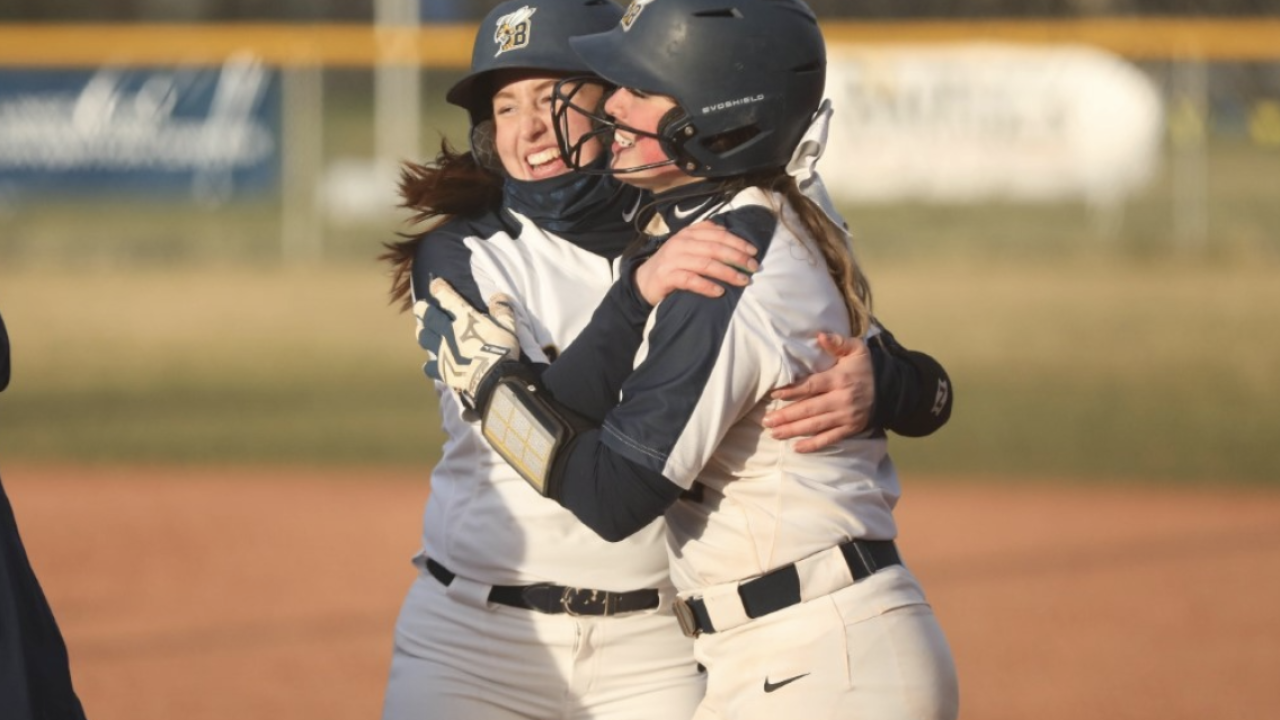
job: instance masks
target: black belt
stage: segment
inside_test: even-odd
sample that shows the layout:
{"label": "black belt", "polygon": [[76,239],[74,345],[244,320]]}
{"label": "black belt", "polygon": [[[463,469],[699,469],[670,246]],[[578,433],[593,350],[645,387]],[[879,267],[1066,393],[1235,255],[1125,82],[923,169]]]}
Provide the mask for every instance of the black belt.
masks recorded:
{"label": "black belt", "polygon": [[[793,563],[772,571],[758,578],[742,583],[737,589],[747,616],[754,619],[802,602],[799,575]],[[902,563],[893,541],[854,540],[839,546],[855,582],[870,576],[881,568]],[[703,599],[693,598],[687,600],[677,599],[674,606],[675,613],[686,635],[694,637],[700,634],[716,632]]]}
{"label": "black belt", "polygon": [[[657,589],[646,589],[621,593],[616,592],[564,587],[546,583],[524,586],[492,586],[488,598],[489,602],[551,614],[566,613],[572,615],[606,616],[652,609],[659,607],[660,597]],[[429,557],[426,562],[426,568],[431,575],[446,587],[452,583],[456,575]]]}

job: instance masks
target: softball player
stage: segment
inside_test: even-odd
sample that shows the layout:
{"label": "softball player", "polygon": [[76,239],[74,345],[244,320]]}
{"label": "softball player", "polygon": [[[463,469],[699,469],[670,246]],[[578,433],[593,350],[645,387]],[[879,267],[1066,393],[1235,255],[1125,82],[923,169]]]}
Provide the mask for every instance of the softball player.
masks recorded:
{"label": "softball player", "polygon": [[[40,585],[30,565],[8,497],[0,483],[0,712],[4,720],[84,720],[84,712],[72,685],[65,643]],[[10,377],[10,349],[6,329],[0,316],[0,392],[7,387]]]}
{"label": "softball player", "polygon": [[[749,284],[712,299],[677,291],[651,313],[633,371],[614,389],[615,367],[600,373],[609,392],[593,396],[592,364],[573,351],[578,346],[599,350],[628,337],[616,316],[642,312],[619,290],[608,294],[620,307],[597,315],[556,363],[538,373],[521,360],[517,334],[529,331],[523,296],[491,296],[492,319],[480,314],[440,279],[430,291],[456,321],[437,332],[438,373],[481,418],[484,435],[532,487],[571,511],[604,538],[623,543],[652,530],[664,513],[672,576],[679,593],[675,612],[709,675],[707,693],[694,718],[860,717],[951,720],[958,712],[958,685],[948,644],[917,581],[898,556],[892,510],[901,492],[882,430],[869,430],[816,455],[802,455],[767,434],[762,419],[771,406],[770,389],[821,368],[825,360],[812,338],[820,328],[837,328],[876,344],[894,345],[874,324],[866,282],[839,229],[784,170],[813,122],[825,123],[828,107],[821,106],[826,50],[814,16],[800,0],[636,0],[614,30],[574,39],[571,44],[594,73],[618,87],[598,114],[582,99],[582,78],[562,81],[557,90],[557,120],[568,130],[579,110],[613,138],[610,172],[654,192],[658,212],[648,226],[651,245],[706,217],[757,245],[762,267]],[[563,131],[565,156],[580,160],[583,141]],[[595,354],[596,364],[616,358]]]}
{"label": "softball player", "polygon": [[[528,493],[521,478],[483,438],[474,413],[441,385],[440,409],[449,439],[431,476],[432,491],[424,516],[423,551],[414,559],[420,573],[401,608],[383,718],[456,717],[469,719],[690,717],[703,694],[703,676],[671,611],[673,596],[660,521],[615,544],[603,540],[564,509]],[[385,257],[396,265],[393,298],[409,297],[424,339],[449,319],[425,290],[434,279],[446,279],[474,304],[499,290],[519,299],[527,320],[520,337],[523,357],[546,364],[563,352],[581,355],[585,347],[571,342],[596,314],[625,329],[626,338],[601,350],[592,365],[627,375],[650,306],[677,285],[719,296],[745,277],[712,257],[751,269],[755,261],[727,244],[720,225],[692,227],[657,252],[620,260],[647,202],[644,194],[601,175],[567,173],[551,131],[549,102],[555,79],[586,69],[568,47],[568,36],[609,29],[620,20],[621,8],[598,0],[515,1],[501,4],[484,20],[477,38],[471,73],[450,90],[448,99],[471,112],[473,153],[462,156],[443,148],[436,167],[409,166],[402,187],[406,205],[420,211],[418,219],[445,218],[425,235],[394,245]],[[702,286],[688,271],[698,270],[721,282]],[[599,147],[589,169],[603,170],[606,162]],[[582,376],[599,393],[603,387],[592,372]]]}

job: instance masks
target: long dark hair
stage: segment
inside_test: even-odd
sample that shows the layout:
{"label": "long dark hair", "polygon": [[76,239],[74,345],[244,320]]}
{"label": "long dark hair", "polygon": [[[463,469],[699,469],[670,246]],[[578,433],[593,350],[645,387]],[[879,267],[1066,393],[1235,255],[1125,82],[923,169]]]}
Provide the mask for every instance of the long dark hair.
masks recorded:
{"label": "long dark hair", "polygon": [[401,201],[398,206],[414,211],[407,223],[415,230],[410,233],[397,233],[402,240],[382,243],[384,250],[377,259],[391,264],[390,303],[398,303],[402,312],[412,308],[411,288],[412,264],[419,245],[435,227],[453,217],[473,216],[501,206],[503,178],[481,166],[472,153],[456,151],[446,139],[442,139],[439,153],[430,164],[406,162],[402,165],[398,187]]}

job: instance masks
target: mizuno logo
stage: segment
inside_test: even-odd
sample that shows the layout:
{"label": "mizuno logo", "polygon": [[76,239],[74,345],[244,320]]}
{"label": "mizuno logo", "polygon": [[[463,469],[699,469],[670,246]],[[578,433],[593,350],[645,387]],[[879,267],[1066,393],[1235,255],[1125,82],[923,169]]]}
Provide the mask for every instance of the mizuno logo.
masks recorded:
{"label": "mizuno logo", "polygon": [[811,673],[806,673],[801,675],[795,676],[772,684],[766,677],[763,688],[765,693],[771,693],[785,686],[809,675]]}
{"label": "mizuno logo", "polygon": [[477,330],[477,318],[470,315],[467,319],[467,325],[462,334],[457,337],[459,342],[474,341],[479,341],[483,343],[484,339]]}

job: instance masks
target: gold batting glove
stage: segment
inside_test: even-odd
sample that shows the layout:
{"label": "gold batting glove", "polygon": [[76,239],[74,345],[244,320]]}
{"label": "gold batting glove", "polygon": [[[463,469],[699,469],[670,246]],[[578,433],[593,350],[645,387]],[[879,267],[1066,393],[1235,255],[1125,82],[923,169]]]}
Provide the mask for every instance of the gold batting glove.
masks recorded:
{"label": "gold batting glove", "polygon": [[484,411],[481,405],[486,398],[480,397],[481,389],[489,375],[500,362],[519,359],[520,351],[515,332],[516,322],[514,304],[510,297],[501,293],[493,295],[488,301],[489,313],[485,314],[475,308],[444,279],[438,278],[430,283],[429,290],[449,319],[449,328],[439,328],[440,341],[434,353],[439,379],[457,393],[469,409]]}

